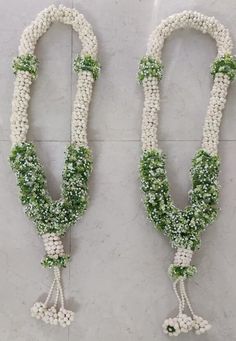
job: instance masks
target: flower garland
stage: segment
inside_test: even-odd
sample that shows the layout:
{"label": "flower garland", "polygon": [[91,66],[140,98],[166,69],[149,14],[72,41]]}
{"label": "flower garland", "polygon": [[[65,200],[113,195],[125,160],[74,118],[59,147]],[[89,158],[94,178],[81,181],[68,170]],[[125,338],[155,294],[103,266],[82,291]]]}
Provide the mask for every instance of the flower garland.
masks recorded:
{"label": "flower garland", "polygon": [[[146,56],[141,59],[138,76],[140,82],[143,86],[145,99],[144,104],[142,126],[142,145],[143,153],[140,163],[140,174],[142,187],[147,214],[154,226],[170,239],[171,245],[176,251],[173,264],[169,266],[169,274],[173,281],[173,288],[179,303],[179,311],[176,317],[166,319],[163,325],[164,332],[171,336],[195,330],[196,334],[201,334],[210,329],[210,323],[194,313],[185,289],[185,280],[193,276],[197,270],[195,266],[190,264],[193,253],[200,245],[201,232],[216,219],[219,190],[218,185],[218,178],[220,162],[217,153],[217,147],[219,139],[219,131],[222,113],[226,100],[228,86],[235,76],[236,72],[236,58],[231,54],[232,44],[228,30],[213,17],[207,17],[197,12],[185,11],[169,17],[160,24],[153,32],[150,37]],[[191,173],[192,181],[192,189],[189,193],[189,205],[183,210],[178,209],[171,199],[165,164],[165,156],[159,148],[157,139],[158,113],[160,109],[160,99],[158,83],[161,79],[163,74],[163,65],[161,61],[161,52],[165,39],[175,30],[182,28],[193,28],[209,34],[216,40],[218,51],[217,57],[210,70],[213,77],[213,87],[204,126],[203,133],[202,147],[196,153],[192,161]],[[191,317],[184,313],[186,307],[190,310]]]}
{"label": "flower garland", "polygon": [[[53,5],[38,14],[35,20],[24,31],[21,38],[19,49],[19,55],[14,59],[12,67],[16,76],[12,107],[11,130],[12,150],[9,158],[11,166],[16,175],[20,193],[20,198],[26,214],[31,218],[36,226],[38,234],[42,237],[46,253],[41,263],[44,267],[53,268],[54,278],[46,300],[42,302],[36,302],[31,309],[32,316],[45,322],[54,325],[58,324],[63,327],[69,326],[74,317],[74,312],[65,309],[60,269],[66,266],[71,257],[64,252],[63,244],[61,238],[70,226],[72,226],[85,211],[88,203],[88,182],[92,167],[92,155],[87,143],[87,119],[93,84],[98,77],[101,65],[97,62],[97,40],[90,25],[83,16],[74,9],[70,9],[61,5],[57,8]],[[56,21],[72,25],[73,29],[78,33],[82,43],[81,55],[76,57],[73,65],[75,71],[78,75],[77,92],[75,97],[71,129],[71,142],[67,148],[64,168],[62,176],[61,199],[53,201],[46,188],[46,178],[33,143],[27,142],[28,120],[27,108],[30,97],[30,87],[33,80],[37,77],[39,62],[34,53],[36,42],[49,28]],[[54,304],[49,304],[54,293],[55,299]],[[60,299],[60,307],[58,302]]]}

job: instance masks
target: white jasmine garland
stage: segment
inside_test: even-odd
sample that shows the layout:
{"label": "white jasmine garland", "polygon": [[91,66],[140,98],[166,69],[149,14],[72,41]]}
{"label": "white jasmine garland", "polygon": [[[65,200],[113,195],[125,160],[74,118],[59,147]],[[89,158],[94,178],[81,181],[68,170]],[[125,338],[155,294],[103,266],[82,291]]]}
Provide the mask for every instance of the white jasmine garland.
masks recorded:
{"label": "white jasmine garland", "polygon": [[[149,40],[146,56],[141,59],[138,77],[143,86],[144,92],[144,104],[142,124],[142,147],[143,153],[140,165],[142,188],[145,194],[145,204],[148,216],[158,230],[162,231],[170,240],[172,245],[176,250],[174,261],[169,268],[169,273],[174,281],[173,288],[179,303],[179,311],[176,317],[166,319],[163,325],[164,332],[172,336],[177,336],[181,333],[186,333],[193,329],[199,335],[210,329],[210,323],[194,313],[185,289],[184,283],[186,279],[193,276],[196,271],[196,267],[190,264],[193,253],[200,245],[201,232],[211,223],[215,220],[218,210],[218,185],[219,159],[217,153],[217,148],[219,140],[219,130],[223,111],[226,101],[227,92],[230,82],[236,75],[236,60],[232,53],[232,42],[228,30],[213,17],[207,17],[200,13],[191,11],[186,11],[173,15],[162,21],[152,33]],[[213,86],[203,129],[202,147],[193,158],[191,172],[193,188],[189,193],[189,204],[183,211],[176,208],[171,198],[165,165],[165,156],[158,146],[158,113],[160,109],[160,101],[159,82],[162,77],[164,68],[161,59],[161,54],[165,39],[175,30],[182,28],[193,28],[209,35],[216,40],[217,48],[217,56],[211,67],[211,73],[213,77]],[[190,311],[191,317],[184,314],[185,307]]]}
{"label": "white jasmine garland", "polygon": [[[92,166],[92,159],[87,140],[87,120],[93,85],[99,74],[100,68],[97,58],[97,41],[91,26],[87,21],[84,16],[74,9],[67,8],[61,5],[57,7],[53,5],[39,13],[35,20],[24,30],[20,41],[19,54],[13,61],[13,70],[16,77],[12,104],[11,131],[12,148],[10,156],[10,161],[12,168],[16,174],[18,185],[20,189],[20,198],[26,213],[33,221],[39,234],[43,240],[46,255],[42,261],[43,267],[53,268],[54,278],[46,300],[42,302],[36,302],[31,309],[32,316],[52,325],[69,326],[74,318],[74,312],[65,309],[63,290],[61,280],[60,268],[65,267],[70,258],[65,252],[61,238],[66,232],[69,227],[73,225],[86,209],[88,200],[88,181]],[[33,143],[27,141],[27,134],[29,126],[27,113],[30,96],[30,87],[38,72],[39,62],[34,52],[37,41],[49,28],[55,22],[60,22],[71,25],[78,34],[82,44],[81,52],[74,61],[74,69],[78,74],[78,80],[72,115],[71,132],[71,142],[67,149],[64,170],[63,169],[62,195],[60,199],[55,201],[51,198],[46,188],[46,179]],[[54,304],[49,304],[54,293]]]}

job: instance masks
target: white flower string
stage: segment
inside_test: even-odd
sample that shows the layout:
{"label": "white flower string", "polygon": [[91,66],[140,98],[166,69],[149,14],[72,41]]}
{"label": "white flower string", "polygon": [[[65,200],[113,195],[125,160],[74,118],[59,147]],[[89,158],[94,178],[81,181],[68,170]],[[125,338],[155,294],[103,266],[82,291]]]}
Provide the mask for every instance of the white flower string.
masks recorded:
{"label": "white flower string", "polygon": [[[190,264],[193,253],[200,245],[200,236],[207,226],[215,220],[218,210],[218,185],[219,159],[217,153],[217,148],[219,140],[219,131],[222,114],[226,101],[227,92],[230,81],[234,79],[236,72],[236,60],[232,53],[232,42],[228,30],[213,17],[207,17],[200,13],[191,11],[184,12],[173,15],[162,21],[153,32],[150,37],[146,56],[141,59],[138,77],[143,86],[144,92],[144,104],[142,126],[142,147],[143,153],[140,165],[142,188],[145,194],[145,204],[148,216],[158,230],[162,231],[170,240],[172,245],[176,250],[173,264],[169,267],[169,273],[173,280],[173,288],[179,303],[179,311],[176,317],[166,319],[163,325],[164,332],[171,336],[177,336],[181,333],[186,333],[193,329],[198,336],[210,329],[210,324],[201,317],[195,314],[185,289],[185,280],[193,276],[196,271],[196,267]],[[158,147],[158,137],[157,133],[158,121],[158,113],[160,106],[159,82],[163,74],[163,65],[161,59],[161,54],[165,39],[175,30],[182,28],[192,28],[211,35],[216,41],[218,51],[217,56],[211,67],[211,73],[213,77],[213,86],[203,130],[202,146],[193,158],[191,172],[193,187],[189,194],[189,205],[183,210],[177,209],[171,199],[165,165],[165,156]],[[187,316],[184,312],[187,307],[192,316]]]}
{"label": "white flower string", "polygon": [[[36,302],[31,309],[32,316],[52,325],[69,326],[74,318],[74,312],[65,309],[60,267],[65,267],[70,258],[65,252],[61,238],[69,227],[73,225],[84,212],[87,206],[88,196],[88,181],[92,166],[92,160],[87,141],[87,119],[94,81],[99,75],[100,67],[97,61],[97,41],[91,26],[84,17],[77,10],[53,5],[39,13],[35,20],[24,30],[20,41],[19,54],[13,61],[13,70],[16,76],[12,106],[11,129],[12,150],[10,156],[10,161],[12,168],[16,174],[18,185],[20,189],[20,197],[26,213],[35,223],[37,231],[43,240],[46,254],[42,262],[43,267],[53,268],[54,278],[47,297],[44,302]],[[67,149],[65,164],[62,176],[62,195],[60,200],[53,201],[46,188],[45,176],[33,143],[27,142],[27,132],[29,127],[27,110],[30,97],[30,87],[33,81],[37,76],[39,62],[34,52],[37,41],[49,28],[55,22],[60,22],[71,25],[78,34],[82,44],[81,52],[74,61],[74,69],[78,74],[77,90],[72,113],[71,136],[71,142]],[[50,303],[54,294],[54,305]]]}

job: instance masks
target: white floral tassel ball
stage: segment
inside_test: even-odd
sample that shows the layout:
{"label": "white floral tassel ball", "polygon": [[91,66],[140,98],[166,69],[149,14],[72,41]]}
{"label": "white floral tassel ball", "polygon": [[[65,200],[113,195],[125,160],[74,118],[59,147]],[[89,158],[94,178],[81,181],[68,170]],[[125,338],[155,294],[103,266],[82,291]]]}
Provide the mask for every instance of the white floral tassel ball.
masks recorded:
{"label": "white floral tassel ball", "polygon": [[180,331],[181,332],[186,333],[192,330],[193,325],[193,321],[191,317],[190,317],[185,314],[179,314],[177,318],[178,320]]}
{"label": "white floral tassel ball", "polygon": [[203,319],[202,317],[198,316],[195,315],[193,321],[193,328],[195,329],[195,333],[198,335],[200,335],[211,329],[211,326],[208,321]]}
{"label": "white floral tassel ball", "polygon": [[180,313],[177,317],[171,318],[166,319],[163,324],[163,331],[170,336],[177,336],[181,333],[187,333],[192,330],[193,326],[193,319],[185,314]]}
{"label": "white floral tassel ball", "polygon": [[180,333],[181,332],[179,324],[178,319],[177,317],[173,318],[169,318],[165,320],[162,327],[163,327],[163,329],[164,333],[169,335],[170,336],[178,336]]}
{"label": "white floral tassel ball", "polygon": [[31,316],[36,318],[37,319],[43,319],[44,316],[46,311],[46,307],[44,303],[40,302],[36,302],[31,309]]}
{"label": "white floral tassel ball", "polygon": [[44,317],[42,319],[45,323],[53,325],[57,325],[58,323],[58,316],[56,308],[53,306],[50,308],[46,309],[46,311]]}
{"label": "white floral tassel ball", "polygon": [[61,308],[58,313],[58,320],[59,324],[63,327],[68,327],[74,319],[74,313],[72,311],[64,309],[65,308]]}

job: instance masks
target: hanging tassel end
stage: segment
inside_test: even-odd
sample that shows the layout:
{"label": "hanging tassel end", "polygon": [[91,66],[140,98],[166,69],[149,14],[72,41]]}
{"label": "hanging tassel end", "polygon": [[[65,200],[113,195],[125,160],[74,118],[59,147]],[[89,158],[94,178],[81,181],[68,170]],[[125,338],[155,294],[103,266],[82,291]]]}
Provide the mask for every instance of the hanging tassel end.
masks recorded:
{"label": "hanging tassel end", "polygon": [[[45,302],[36,302],[31,309],[31,316],[35,318],[43,321],[48,324],[55,325],[59,325],[62,327],[68,327],[74,319],[74,312],[73,312],[64,308],[64,299],[63,290],[61,282],[60,270],[58,267],[54,267],[54,279]],[[54,305],[48,308],[48,304],[54,292],[55,290],[55,298]],[[58,300],[60,300],[61,305],[59,310],[57,310]]]}
{"label": "hanging tassel end", "polygon": [[[170,266],[169,271],[170,276],[174,279],[173,288],[179,303],[179,311],[177,316],[173,318],[169,318],[165,320],[162,327],[165,334],[167,334],[170,336],[177,336],[181,333],[187,333],[192,330],[194,330],[196,335],[200,335],[204,333],[209,330],[211,326],[208,321],[199,316],[197,316],[194,312],[185,288],[185,280],[193,275],[196,271],[196,267],[189,265],[192,257],[192,251],[187,249],[178,249],[175,256],[174,263]],[[189,310],[191,314],[191,316],[184,314],[185,309],[186,305]]]}

